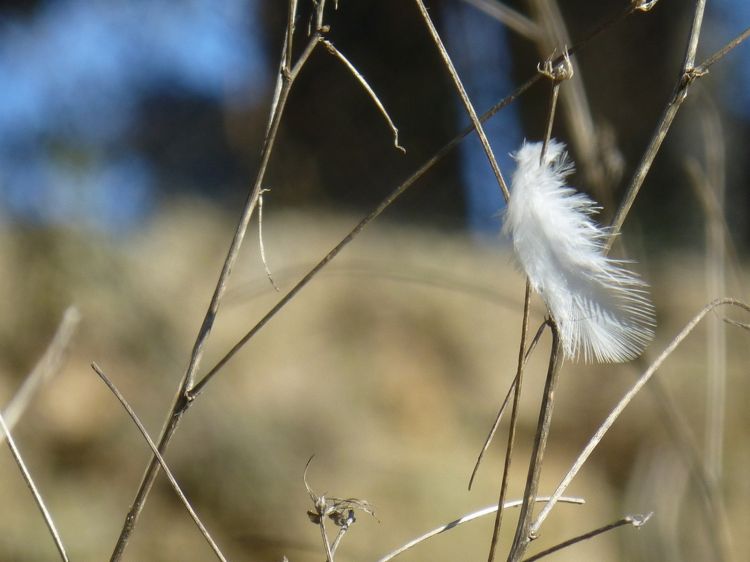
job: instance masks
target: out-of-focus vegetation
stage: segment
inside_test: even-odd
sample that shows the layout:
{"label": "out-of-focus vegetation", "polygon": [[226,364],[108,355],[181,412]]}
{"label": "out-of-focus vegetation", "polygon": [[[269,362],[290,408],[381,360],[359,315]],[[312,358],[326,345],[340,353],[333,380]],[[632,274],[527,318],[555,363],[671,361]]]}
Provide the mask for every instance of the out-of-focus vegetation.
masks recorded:
{"label": "out-of-focus vegetation", "polygon": [[[479,248],[455,233],[401,226],[385,220],[367,232],[227,366],[187,415],[167,457],[177,477],[227,555],[233,560],[320,560],[319,530],[308,521],[309,499],[301,479],[306,460],[315,453],[308,480],[318,493],[367,499],[376,506],[377,521],[363,514],[344,539],[337,560],[372,560],[425,530],[496,501],[502,445],[494,445],[471,493],[465,488],[476,454],[513,373],[520,320],[522,280],[503,251]],[[71,230],[3,232],[1,249],[2,299],[2,401],[7,401],[44,348],[66,303],[76,303],[84,318],[64,371],[34,400],[15,434],[75,560],[95,560],[107,557],[148,457],[145,443],[87,364],[94,359],[119,386],[152,432],[157,433],[181,375],[222,259],[219,251],[229,239],[234,218],[203,204],[185,202],[172,205],[125,244],[108,243]],[[709,544],[699,496],[653,396],[645,391],[607,437],[569,492],[587,498],[586,506],[558,506],[538,542],[548,545],[631,512],[656,511],[655,519],[639,531],[625,528],[557,555],[559,560],[651,560],[654,552],[682,552],[684,560],[707,560]],[[563,370],[542,491],[550,491],[595,428],[642,368],[641,364],[602,368],[568,363]],[[270,212],[265,220],[266,251],[278,284],[285,290],[353,224],[354,217],[313,213]],[[750,547],[742,530],[750,519],[746,506],[747,426],[746,334],[729,329],[730,396],[727,419],[726,498],[738,557]],[[145,510],[127,560],[206,560],[212,556],[164,479],[160,481]],[[647,353],[652,358],[706,301],[699,255],[683,255],[641,268],[653,285],[659,323],[658,338]],[[10,458],[0,464],[0,488],[5,506],[0,515],[0,558],[11,560],[50,560],[55,553],[37,511]],[[256,246],[250,241],[244,252],[204,365],[209,366],[279,298],[263,275]],[[706,371],[706,330],[699,328],[657,375],[700,440]],[[403,560],[474,560],[485,556],[492,522],[485,518],[419,546]],[[521,418],[522,444],[533,430],[548,345],[545,341],[529,367]],[[519,496],[526,468],[518,456],[510,496]],[[532,324],[542,319],[537,301]]]}

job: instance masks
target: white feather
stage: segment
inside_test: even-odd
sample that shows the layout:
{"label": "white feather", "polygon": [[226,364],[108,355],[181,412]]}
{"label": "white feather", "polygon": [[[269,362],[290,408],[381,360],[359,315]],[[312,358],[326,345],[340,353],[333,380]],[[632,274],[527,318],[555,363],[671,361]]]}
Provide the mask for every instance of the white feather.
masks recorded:
{"label": "white feather", "polygon": [[624,268],[625,262],[608,258],[603,251],[609,230],[596,224],[592,217],[599,209],[590,198],[565,185],[565,178],[573,172],[573,165],[569,160],[563,143],[550,140],[542,164],[540,160],[542,143],[525,143],[514,156],[518,166],[512,178],[511,196],[505,215],[504,231],[511,236],[517,258],[532,286],[543,298],[558,326],[565,355],[569,358],[582,356],[585,361],[622,362],[639,356],[653,337],[654,311],[647,293],[647,286],[638,275]]}

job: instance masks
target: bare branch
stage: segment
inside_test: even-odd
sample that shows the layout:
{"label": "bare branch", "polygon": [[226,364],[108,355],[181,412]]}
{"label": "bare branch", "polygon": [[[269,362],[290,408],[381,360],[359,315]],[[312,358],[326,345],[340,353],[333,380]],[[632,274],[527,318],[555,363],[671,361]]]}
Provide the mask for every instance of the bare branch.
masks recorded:
{"label": "bare branch", "polygon": [[403,153],[406,153],[406,149],[398,143],[398,130],[389,115],[379,98],[363,76],[349,60],[328,40],[322,40],[323,43],[327,50],[345,65],[369,95],[373,102],[386,120],[394,136],[394,146]]}
{"label": "bare branch", "polygon": [[[499,506],[492,505],[466,515],[460,518],[440,526],[425,533],[379,559],[378,562],[387,562],[391,560],[420,543],[432,537],[454,528],[460,525],[496,512]],[[582,505],[586,502],[582,498],[572,497],[567,497],[559,501],[578,505]],[[518,507],[522,504],[522,500],[512,500],[504,503],[503,509]],[[536,498],[536,502],[546,502],[550,498],[542,496]]]}
{"label": "bare branch", "polygon": [[15,461],[20,470],[28,488],[31,492],[40,511],[45,521],[45,523],[53,539],[61,559],[65,562],[68,562],[69,559],[59,534],[49,511],[46,507],[42,498],[33,480],[29,471],[24,462],[7,425],[2,415],[0,415],[0,427],[7,441],[8,446]]}
{"label": "bare branch", "polygon": [[191,505],[153,441],[137,415],[128,402],[119,390],[114,384],[104,373],[96,363],[92,363],[91,366],[94,371],[100,378],[120,403],[138,429],[155,456],[173,488],[176,494],[183,504],[201,533],[220,561],[226,562],[226,559]]}
{"label": "bare branch", "polygon": [[506,201],[510,199],[510,192],[500,170],[486,134],[479,118],[448,53],[431,19],[423,0],[415,0],[419,10],[440,53],[446,67],[449,72],[460,97],[464,105],[473,125],[476,130],[499,186]]}
{"label": "bare branch", "polygon": [[731,298],[723,298],[711,302],[700,311],[670,343],[659,356],[641,376],[632,388],[627,392],[610,413],[594,434],[578,457],[553,494],[550,502],[546,504],[531,527],[531,533],[536,534],[556,503],[558,497],[562,495],[585,463],[591,454],[620,415],[638,393],[671,354],[682,342],[705,316],[710,311],[719,306],[728,305],[735,306],[750,312],[750,306]]}
{"label": "bare branch", "polygon": [[742,43],[750,37],[750,26],[739,35],[729,42],[723,47],[700,64],[696,69],[700,73],[706,73],[711,66],[723,58]]}

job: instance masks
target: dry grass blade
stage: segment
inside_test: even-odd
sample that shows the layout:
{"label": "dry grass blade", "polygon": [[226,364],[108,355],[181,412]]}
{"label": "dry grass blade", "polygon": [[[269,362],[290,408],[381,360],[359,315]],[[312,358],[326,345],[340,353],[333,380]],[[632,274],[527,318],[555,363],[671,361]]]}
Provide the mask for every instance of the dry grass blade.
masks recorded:
{"label": "dry grass blade", "polygon": [[394,146],[403,153],[406,153],[406,149],[398,143],[398,130],[379,98],[363,76],[351,62],[328,40],[322,41],[328,51],[344,64],[365,90],[387,122],[394,136]]}
{"label": "dry grass blade", "polygon": [[262,189],[258,199],[258,229],[259,249],[262,263],[267,277],[270,283],[276,292],[281,292],[274,279],[267,261],[263,239],[263,194],[270,192],[270,189]]}
{"label": "dry grass blade", "polygon": [[13,457],[25,481],[35,500],[37,506],[42,514],[46,525],[53,539],[61,559],[65,562],[69,560],[60,536],[56,528],[50,512],[46,507],[42,498],[33,480],[29,471],[24,462],[7,425],[2,415],[0,415],[0,427],[7,440],[7,443]]}
{"label": "dry grass blade", "polygon": [[653,513],[643,515],[630,515],[616,521],[565,541],[538,553],[524,560],[523,562],[532,562],[538,560],[565,548],[589,539],[624,525],[630,525],[636,528],[639,528],[649,521]]}
{"label": "dry grass blade", "polygon": [[[429,531],[407,543],[378,560],[378,562],[388,562],[408,550],[430,538],[463,524],[496,512],[498,508],[495,504],[466,515]],[[560,501],[578,505],[582,505],[586,502],[581,498],[573,497],[563,497]],[[518,507],[522,504],[522,500],[515,500],[514,501],[504,502],[503,509]],[[537,497],[536,502],[545,502],[549,500],[549,497]]]}
{"label": "dry grass blade", "polygon": [[623,397],[613,409],[591,438],[553,494],[550,502],[546,504],[531,527],[531,533],[537,534],[542,524],[551,511],[557,501],[562,495],[583,466],[593,451],[601,441],[604,436],[624,410],[665,361],[709,312],[717,307],[726,305],[735,306],[744,310],[750,312],[750,306],[731,298],[726,298],[713,301],[704,307],[683,329],[670,343],[646,371],[642,374],[634,385]]}
{"label": "dry grass blade", "polygon": [[[75,307],[71,306],[66,310],[53,338],[43,355],[2,413],[8,428],[12,431],[31,401],[33,397],[43,384],[48,381],[60,371],[73,336],[80,321],[80,314]],[[0,442],[5,438],[0,435]]]}
{"label": "dry grass blade", "polygon": [[104,383],[120,403],[140,432],[155,456],[173,488],[175,492],[183,504],[196,525],[215,554],[217,558],[223,562],[227,560],[191,505],[153,441],[149,435],[146,429],[130,405],[122,394],[112,381],[107,377],[96,363],[92,363],[91,367]]}

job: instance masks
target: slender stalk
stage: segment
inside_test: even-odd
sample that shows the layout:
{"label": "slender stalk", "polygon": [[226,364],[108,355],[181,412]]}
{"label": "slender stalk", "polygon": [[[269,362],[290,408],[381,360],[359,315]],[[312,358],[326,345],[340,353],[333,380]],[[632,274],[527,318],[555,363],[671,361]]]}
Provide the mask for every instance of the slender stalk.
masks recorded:
{"label": "slender stalk", "polygon": [[[284,110],[290,92],[296,78],[315,47],[322,39],[319,25],[292,69],[285,64],[281,64],[279,78],[281,86],[269,117],[269,124],[262,148],[259,168],[252,188],[247,198],[209,305],[192,350],[188,365],[166,422],[160,434],[158,449],[162,456],[167,448],[183,414],[189,406],[190,395],[201,360],[206,342],[209,337],[232,271],[237,259],[251,218],[261,194],[262,186],[273,149]],[[133,502],[129,510],[111,557],[113,562],[121,559],[160,468],[157,457],[153,456],[146,469]],[[287,30],[282,56],[283,61],[288,55],[287,47],[291,44],[291,30]],[[318,6],[320,20],[325,4],[325,0],[321,0]],[[292,23],[294,18],[290,17]]]}
{"label": "slender stalk", "polygon": [[514,385],[515,389],[513,399],[508,437],[499,497],[488,559],[490,562],[494,560],[496,550],[499,539],[505,501],[518,421],[520,397],[523,379],[523,370],[525,363],[526,338],[528,331],[528,325],[531,294],[531,286],[527,277],[526,281],[522,325],[517,366],[517,372]]}
{"label": "slender stalk", "polygon": [[[499,426],[500,422],[510,400],[511,395],[514,394],[517,381],[518,381],[518,372],[516,376],[513,380],[499,409],[492,427],[487,437],[479,454],[471,475],[468,488],[470,490],[484,456]],[[524,355],[523,363],[524,368],[531,353],[536,346],[541,337],[543,331],[546,326],[546,322],[542,322]]]}
{"label": "slender stalk", "polygon": [[517,562],[521,560],[529,543],[536,536],[531,530],[533,511],[533,504],[536,497],[546,444],[549,434],[554,402],[554,396],[562,358],[562,347],[557,326],[551,318],[548,322],[552,333],[552,344],[546,382],[539,415],[538,427],[532,451],[524,497],[514,539],[508,558],[508,562]]}
{"label": "slender stalk", "polygon": [[2,415],[0,415],[0,427],[7,440],[7,443],[13,457],[23,477],[26,484],[33,496],[36,504],[42,515],[49,532],[52,537],[61,559],[65,562],[68,562],[69,559],[57,529],[51,515],[44,502],[19,451],[8,427]]}
{"label": "slender stalk", "polygon": [[[429,531],[412,540],[386,555],[378,560],[378,562],[387,562],[395,558],[404,552],[425,541],[437,535],[463,524],[496,512],[499,507],[495,505],[493,505],[473,512]],[[582,505],[586,502],[581,498],[569,497],[559,500],[573,504]],[[503,508],[506,509],[520,506],[524,500],[512,500],[504,503]],[[548,501],[548,497],[541,496],[536,498],[536,502],[543,502]]]}
{"label": "slender stalk", "polygon": [[635,516],[627,516],[618,520],[565,541],[538,553],[524,560],[523,562],[532,562],[538,560],[565,548],[584,541],[624,525],[629,525],[638,528],[646,523],[652,515],[652,512],[644,516],[637,515]]}
{"label": "slender stalk", "polygon": [[688,89],[693,80],[706,72],[694,66],[696,52],[702,24],[705,5],[705,0],[696,0],[692,25],[680,74],[671,97],[660,118],[659,122],[639,165],[627,189],[625,197],[616,214],[611,226],[611,232],[605,246],[605,253],[610,250],[638,194],[658,152],[682,104],[687,97]]}
{"label": "slender stalk", "polygon": [[624,410],[671,354],[692,331],[708,312],[719,306],[729,305],[738,307],[750,313],[750,306],[731,298],[723,298],[715,300],[704,307],[683,329],[670,343],[646,371],[642,374],[634,385],[623,397],[613,409],[591,438],[553,494],[550,502],[546,504],[531,527],[530,532],[535,535],[554,506],[557,500],[565,491],[604,436]]}
{"label": "slender stalk", "polygon": [[135,412],[120,391],[95,362],[90,365],[94,371],[106,385],[125,410],[138,429],[155,456],[178,497],[181,501],[201,533],[211,548],[218,559],[223,562],[227,561],[223,554],[205,526],[200,519],[182,490],[173,474],[166,463],[147,431]]}
{"label": "slender stalk", "polygon": [[[2,415],[11,432],[36,393],[46,381],[50,380],[62,367],[73,336],[80,321],[80,312],[72,306],[66,310],[53,338],[46,350],[24,382],[3,411]],[[0,435],[0,443],[5,438]]]}
{"label": "slender stalk", "polygon": [[507,203],[510,198],[510,192],[500,170],[486,134],[479,118],[448,53],[430,17],[423,0],[415,0],[418,8],[438,49],[446,67],[450,74],[459,95],[464,105],[473,125],[476,130],[499,186]]}

